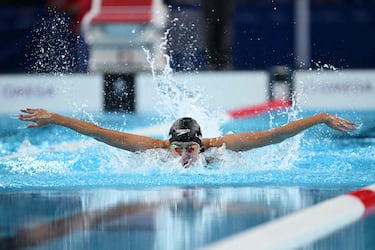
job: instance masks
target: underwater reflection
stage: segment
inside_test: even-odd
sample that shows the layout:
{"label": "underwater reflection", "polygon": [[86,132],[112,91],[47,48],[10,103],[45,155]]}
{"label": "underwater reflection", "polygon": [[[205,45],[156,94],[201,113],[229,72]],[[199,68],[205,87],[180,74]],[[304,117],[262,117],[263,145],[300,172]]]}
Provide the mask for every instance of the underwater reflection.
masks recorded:
{"label": "underwater reflection", "polygon": [[216,188],[164,188],[142,189],[96,189],[80,191],[69,190],[63,191],[4,192],[0,194],[1,221],[0,230],[0,243],[1,249],[162,249],[194,249],[236,233],[282,216],[310,205],[318,200],[327,199],[332,193],[322,192],[294,187],[228,187]]}
{"label": "underwater reflection", "polygon": [[318,250],[332,249],[349,250],[353,249],[360,250],[367,250],[374,249],[375,245],[375,237],[374,239],[375,231],[375,215],[373,214],[358,221],[321,239],[303,248],[307,250],[311,249]]}

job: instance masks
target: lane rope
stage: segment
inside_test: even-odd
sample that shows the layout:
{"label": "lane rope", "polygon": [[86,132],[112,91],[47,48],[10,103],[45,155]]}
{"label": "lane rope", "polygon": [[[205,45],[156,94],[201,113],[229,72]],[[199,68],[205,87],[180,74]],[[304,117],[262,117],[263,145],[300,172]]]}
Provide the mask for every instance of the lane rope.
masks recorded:
{"label": "lane rope", "polygon": [[297,249],[328,235],[333,232],[353,223],[375,211],[375,184],[366,187],[328,200],[294,213],[275,220],[244,231],[238,234],[219,241],[203,248],[205,250],[225,250],[234,249],[238,250],[247,249],[251,246],[255,246],[258,249]]}

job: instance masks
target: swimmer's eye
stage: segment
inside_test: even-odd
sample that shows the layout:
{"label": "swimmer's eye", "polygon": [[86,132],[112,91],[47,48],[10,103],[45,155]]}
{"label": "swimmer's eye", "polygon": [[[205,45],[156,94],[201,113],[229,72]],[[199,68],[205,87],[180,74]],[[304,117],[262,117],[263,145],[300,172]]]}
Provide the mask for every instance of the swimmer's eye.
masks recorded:
{"label": "swimmer's eye", "polygon": [[176,153],[182,153],[183,149],[182,151],[182,148],[176,147],[174,148],[173,148]]}
{"label": "swimmer's eye", "polygon": [[194,153],[194,152],[199,150],[199,145],[197,144],[181,145],[173,143],[171,146],[172,151],[173,151],[179,154],[185,151],[188,153]]}
{"label": "swimmer's eye", "polygon": [[196,150],[195,147],[194,147],[190,146],[192,147],[187,147],[186,150],[188,153],[192,153]]}

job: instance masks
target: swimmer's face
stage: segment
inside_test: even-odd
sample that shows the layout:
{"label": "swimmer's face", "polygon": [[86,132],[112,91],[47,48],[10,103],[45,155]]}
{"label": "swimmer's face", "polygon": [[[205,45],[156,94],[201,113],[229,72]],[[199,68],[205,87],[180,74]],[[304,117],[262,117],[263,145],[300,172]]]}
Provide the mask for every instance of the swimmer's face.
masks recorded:
{"label": "swimmer's face", "polygon": [[176,157],[180,157],[181,161],[181,163],[185,168],[189,168],[197,159],[200,151],[200,146],[198,143],[194,142],[172,142],[170,146],[171,151],[173,156]]}

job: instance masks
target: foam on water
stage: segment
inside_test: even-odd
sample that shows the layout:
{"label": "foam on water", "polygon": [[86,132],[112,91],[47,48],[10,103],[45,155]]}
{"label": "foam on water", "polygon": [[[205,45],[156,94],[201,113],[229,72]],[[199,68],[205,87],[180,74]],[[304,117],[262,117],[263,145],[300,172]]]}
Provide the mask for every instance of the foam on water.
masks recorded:
{"label": "foam on water", "polygon": [[[293,162],[288,161],[288,167],[279,168],[283,163],[285,155],[279,154],[271,155],[275,152],[280,152],[282,145],[276,145],[247,152],[237,153],[226,150],[225,147],[209,150],[205,154],[207,158],[215,156],[218,160],[205,166],[201,161],[189,169],[182,168],[177,160],[172,158],[168,151],[160,149],[150,150],[144,152],[132,153],[109,147],[99,142],[89,141],[86,147],[78,148],[74,150],[52,150],[46,147],[42,150],[40,145],[23,145],[23,150],[26,154],[11,159],[3,160],[1,169],[2,175],[12,179],[17,178],[18,182],[10,181],[2,182],[9,187],[25,187],[32,186],[36,187],[97,186],[128,185],[133,186],[144,185],[148,186],[173,185],[238,185],[262,183],[276,183],[281,184],[287,180],[287,175],[294,174],[296,170]],[[288,151],[297,155],[299,153]],[[305,180],[299,180],[302,184]],[[81,143],[86,142],[84,139]]]}
{"label": "foam on water", "polygon": [[[220,148],[207,152],[207,158],[212,154],[220,159],[210,164],[206,167],[198,164],[189,169],[185,169],[164,150],[151,150],[144,152],[132,153],[113,148],[98,142],[92,142],[90,146],[72,151],[39,151],[34,154],[35,145],[30,145],[30,153],[27,155],[1,161],[1,175],[0,182],[3,187],[10,188],[45,187],[96,186],[157,186],[182,185],[186,186],[205,185],[257,185],[261,184],[276,185],[317,185],[321,186],[344,185],[360,185],[371,182],[373,170],[370,163],[375,160],[375,156],[372,147],[373,141],[353,152],[350,142],[345,142],[343,146],[337,145],[337,141],[331,142],[331,138],[324,140],[317,138],[306,142],[304,138],[300,143],[304,145],[297,152],[286,148],[281,144],[262,148],[240,153],[233,152]],[[289,156],[283,153],[288,152],[295,154],[295,159],[285,161]],[[322,144],[318,148],[315,144]],[[365,154],[367,159],[362,159]]]}

